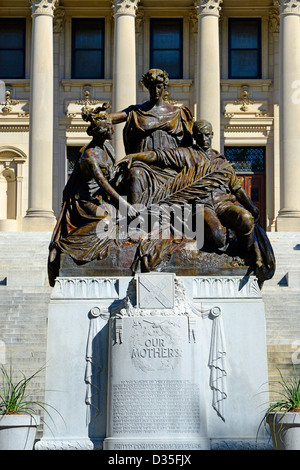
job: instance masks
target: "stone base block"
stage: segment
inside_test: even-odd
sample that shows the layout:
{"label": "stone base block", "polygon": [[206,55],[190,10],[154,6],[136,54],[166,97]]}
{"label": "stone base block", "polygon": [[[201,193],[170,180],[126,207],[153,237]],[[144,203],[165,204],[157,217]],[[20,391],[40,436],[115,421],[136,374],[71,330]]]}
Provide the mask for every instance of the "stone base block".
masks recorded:
{"label": "stone base block", "polygon": [[150,273],[127,277],[63,277],[57,278],[50,303],[48,319],[48,339],[45,401],[51,404],[59,413],[51,413],[56,425],[46,416],[43,439],[37,444],[37,449],[56,448],[101,448],[104,441],[104,449],[206,449],[241,441],[244,447],[253,446],[254,440],[266,438],[263,427],[257,435],[268,399],[264,304],[255,278],[244,276],[177,276],[171,273]]}

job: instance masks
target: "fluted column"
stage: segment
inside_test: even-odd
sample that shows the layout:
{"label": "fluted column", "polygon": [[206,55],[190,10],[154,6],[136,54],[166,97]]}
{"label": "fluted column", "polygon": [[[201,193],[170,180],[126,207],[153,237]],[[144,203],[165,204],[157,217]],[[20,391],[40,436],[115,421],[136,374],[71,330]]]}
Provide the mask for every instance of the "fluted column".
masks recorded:
{"label": "fluted column", "polygon": [[32,11],[32,35],[30,93],[30,121],[29,144],[29,201],[27,213],[23,220],[23,231],[36,231],[51,230],[56,222],[52,208],[52,183],[53,147],[53,20],[54,10],[57,5],[57,0],[30,0]]}
{"label": "fluted column", "polygon": [[[132,104],[136,104],[136,57],[135,34],[135,19],[137,7],[139,0],[112,0],[115,21],[114,40],[114,60],[113,83],[113,105],[114,111],[120,111]],[[123,125],[118,124],[115,128],[115,148],[117,160],[124,156],[123,135]]]}
{"label": "fluted column", "polygon": [[300,231],[300,120],[300,0],[282,0],[279,5],[280,11],[280,89],[279,96],[280,120],[280,209],[276,227],[278,231]]}
{"label": "fluted column", "polygon": [[197,119],[205,119],[211,122],[214,132],[213,147],[218,150],[220,149],[220,68],[219,45],[219,16],[222,0],[195,0],[195,6],[197,11],[198,21],[197,65],[197,70],[198,82],[196,87],[197,115]]}

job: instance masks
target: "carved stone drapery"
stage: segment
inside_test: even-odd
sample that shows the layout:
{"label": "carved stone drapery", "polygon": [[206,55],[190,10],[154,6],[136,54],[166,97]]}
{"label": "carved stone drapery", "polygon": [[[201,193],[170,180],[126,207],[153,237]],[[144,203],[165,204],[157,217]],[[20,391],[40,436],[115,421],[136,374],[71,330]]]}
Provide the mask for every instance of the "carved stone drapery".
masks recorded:
{"label": "carved stone drapery", "polygon": [[43,14],[53,16],[55,8],[58,6],[58,0],[30,0],[32,11],[32,16],[37,15]]}
{"label": "carved stone drapery", "polygon": [[194,4],[195,4],[196,9],[198,16],[206,14],[212,15],[219,16],[219,15],[221,8],[221,3],[223,3],[223,0],[196,0]]}
{"label": "carved stone drapery", "polygon": [[140,0],[112,0],[112,7],[114,12],[114,16],[119,15],[128,15],[135,16],[137,8],[137,6]]}

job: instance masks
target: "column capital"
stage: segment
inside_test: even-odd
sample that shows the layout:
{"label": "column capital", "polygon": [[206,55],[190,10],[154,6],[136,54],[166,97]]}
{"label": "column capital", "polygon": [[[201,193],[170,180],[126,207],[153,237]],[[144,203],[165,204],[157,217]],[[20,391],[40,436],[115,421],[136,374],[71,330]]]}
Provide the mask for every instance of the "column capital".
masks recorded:
{"label": "column capital", "polygon": [[202,15],[207,15],[218,16],[219,18],[219,14],[221,9],[221,3],[223,3],[223,0],[195,0],[194,3],[195,9],[196,7],[197,15],[198,17]]}
{"label": "column capital", "polygon": [[58,0],[29,0],[31,5],[32,11],[32,16],[41,15],[45,15],[52,16],[54,15],[54,11],[56,7],[58,4]]}
{"label": "column capital", "polygon": [[137,8],[137,6],[140,0],[112,0],[112,7],[114,12],[114,16],[120,15],[124,15],[135,16]]}
{"label": "column capital", "polygon": [[279,10],[280,16],[288,15],[292,15],[291,14],[300,16],[300,0],[279,0]]}

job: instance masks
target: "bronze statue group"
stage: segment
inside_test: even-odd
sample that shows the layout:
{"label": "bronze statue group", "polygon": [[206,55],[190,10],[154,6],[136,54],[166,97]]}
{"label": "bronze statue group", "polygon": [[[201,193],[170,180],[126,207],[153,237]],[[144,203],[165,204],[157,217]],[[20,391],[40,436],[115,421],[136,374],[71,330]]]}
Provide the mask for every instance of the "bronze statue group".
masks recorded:
{"label": "bronze statue group", "polygon": [[[119,112],[108,113],[106,104],[101,107],[83,109],[82,118],[89,123],[87,132],[93,139],[82,151],[64,190],[62,207],[49,248],[49,284],[54,285],[55,278],[59,273],[60,253],[68,254],[75,262],[84,263],[107,257],[113,245],[122,248],[129,243],[136,245],[136,255],[132,265],[132,272],[159,270],[162,262],[168,260],[175,251],[193,242],[184,229],[184,224],[189,222],[183,220],[183,229],[179,236],[173,216],[167,222],[168,227],[147,225],[145,231],[145,218],[150,218],[159,209],[163,213],[166,208],[189,207],[193,217],[200,206],[203,218],[204,245],[197,248],[219,254],[230,253],[249,264],[261,283],[273,276],[275,268],[274,254],[266,234],[260,225],[259,212],[242,187],[242,181],[236,174],[233,167],[225,157],[211,147],[213,132],[211,124],[204,120],[194,121],[191,111],[185,106],[179,107],[172,105],[165,99],[168,74],[160,69],[153,69],[143,76],[142,82],[149,92],[149,100],[142,104],[133,105]],[[110,143],[113,135],[113,125],[125,122],[123,134],[126,157],[116,162],[114,151]],[[120,222],[128,226],[135,220],[134,228],[141,227],[133,234],[129,231],[121,236]],[[201,274],[201,263],[199,259],[199,274]]]}

